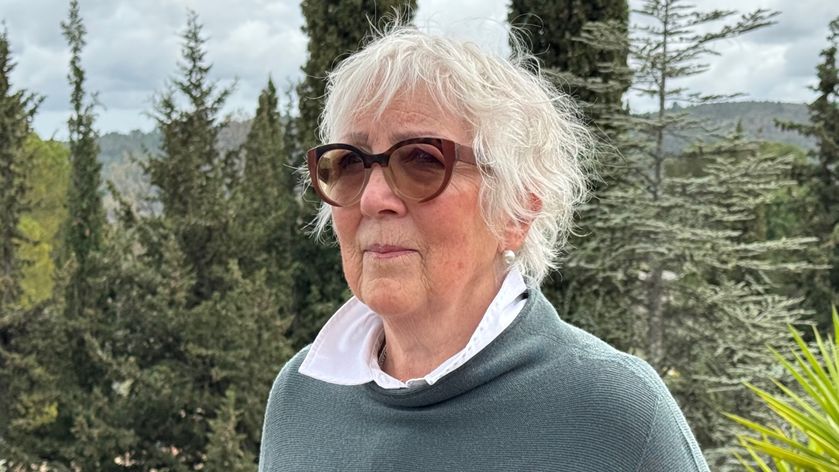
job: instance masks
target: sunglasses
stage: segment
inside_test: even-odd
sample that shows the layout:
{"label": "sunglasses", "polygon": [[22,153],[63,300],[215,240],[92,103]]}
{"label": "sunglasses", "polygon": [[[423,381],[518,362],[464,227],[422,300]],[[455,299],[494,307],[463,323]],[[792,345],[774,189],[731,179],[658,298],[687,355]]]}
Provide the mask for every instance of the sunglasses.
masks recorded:
{"label": "sunglasses", "polygon": [[[449,183],[455,163],[459,161],[474,165],[475,161],[470,148],[442,138],[419,137],[399,142],[381,154],[369,154],[351,145],[339,143],[322,145],[311,149],[307,152],[308,167],[314,189],[327,204],[339,207],[350,206],[358,202],[369,180],[373,164],[379,164],[392,191],[402,199],[418,202],[426,202],[440,195]],[[461,153],[463,149],[467,150],[464,157]]]}

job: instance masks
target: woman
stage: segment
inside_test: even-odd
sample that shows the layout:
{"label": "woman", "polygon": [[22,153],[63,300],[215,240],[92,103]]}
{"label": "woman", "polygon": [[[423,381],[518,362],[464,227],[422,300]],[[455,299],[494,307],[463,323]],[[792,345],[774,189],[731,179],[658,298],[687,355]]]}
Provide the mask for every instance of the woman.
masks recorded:
{"label": "woman", "polygon": [[537,287],[551,268],[570,228],[574,206],[584,198],[586,185],[581,160],[593,142],[573,114],[573,107],[537,74],[521,66],[531,59],[522,53],[507,61],[484,53],[475,46],[402,28],[387,33],[341,63],[330,76],[321,130],[325,143],[308,152],[308,169],[314,188],[325,202],[318,217],[319,231],[331,224],[340,246],[345,277],[354,296],[325,325],[312,345],[302,350],[282,369],[272,389],[266,411],[259,470],[439,470],[708,471],[681,411],[650,366],[561,321]]}

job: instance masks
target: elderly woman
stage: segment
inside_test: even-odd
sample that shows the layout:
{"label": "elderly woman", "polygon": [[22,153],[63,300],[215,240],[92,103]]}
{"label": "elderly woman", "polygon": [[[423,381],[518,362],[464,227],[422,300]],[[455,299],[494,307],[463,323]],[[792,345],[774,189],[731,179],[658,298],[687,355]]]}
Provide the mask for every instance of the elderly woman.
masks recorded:
{"label": "elderly woman", "polygon": [[321,231],[331,224],[340,246],[345,278],[354,296],[333,315],[310,346],[298,353],[281,371],[271,391],[267,407],[260,460],[260,471],[488,470],[627,471],[708,471],[683,415],[655,371],[638,358],[619,352],[591,335],[563,322],[538,288],[568,233],[575,205],[584,197],[586,184],[580,158],[591,148],[591,138],[575,117],[572,105],[540,76],[522,65],[532,59],[519,52],[509,61],[484,53],[472,44],[424,34],[406,27],[388,32],[342,62],[330,76],[321,129],[325,144],[307,152],[311,184],[325,203],[317,219]]}

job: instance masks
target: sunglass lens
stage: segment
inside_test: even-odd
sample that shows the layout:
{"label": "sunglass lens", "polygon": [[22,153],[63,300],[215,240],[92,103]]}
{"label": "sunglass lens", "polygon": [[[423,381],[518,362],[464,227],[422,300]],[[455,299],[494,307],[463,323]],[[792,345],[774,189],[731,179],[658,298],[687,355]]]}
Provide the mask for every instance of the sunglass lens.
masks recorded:
{"label": "sunglass lens", "polygon": [[321,191],[330,199],[339,204],[346,204],[356,198],[361,191],[364,183],[364,169],[363,162],[360,156],[354,152],[346,149],[335,149],[324,152],[318,161],[317,168],[317,176]]}
{"label": "sunglass lens", "polygon": [[395,185],[403,195],[409,198],[419,200],[429,197],[439,190],[445,180],[446,172],[445,160],[440,149],[431,144],[420,143],[406,145],[395,150],[391,156],[389,164]]}

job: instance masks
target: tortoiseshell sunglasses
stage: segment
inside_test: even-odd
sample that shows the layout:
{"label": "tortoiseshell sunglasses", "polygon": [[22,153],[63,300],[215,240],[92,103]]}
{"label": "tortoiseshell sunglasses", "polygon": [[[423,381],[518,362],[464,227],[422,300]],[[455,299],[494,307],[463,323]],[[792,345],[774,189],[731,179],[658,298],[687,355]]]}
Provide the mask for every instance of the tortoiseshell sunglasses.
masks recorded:
{"label": "tortoiseshell sunglasses", "polygon": [[314,189],[327,204],[338,207],[351,206],[359,201],[366,186],[374,164],[379,164],[392,191],[400,198],[417,202],[426,202],[441,194],[450,181],[455,163],[459,161],[474,165],[475,161],[471,148],[443,138],[419,137],[398,142],[385,152],[378,154],[369,154],[352,145],[339,143],[322,145],[307,151],[308,167]]}

